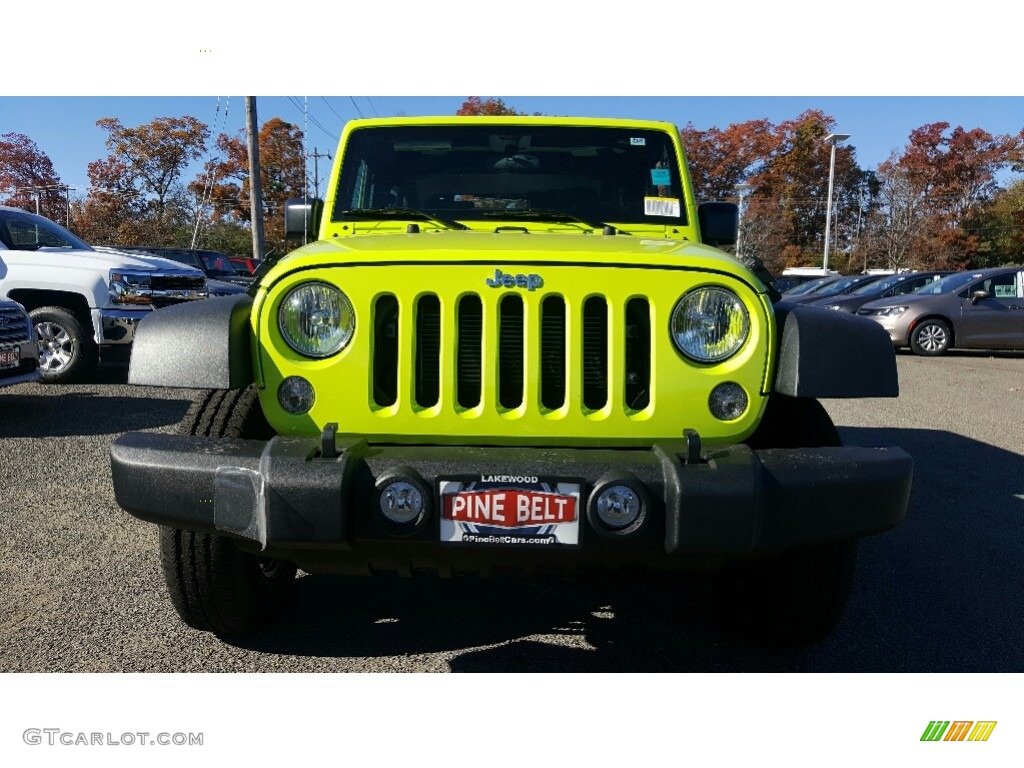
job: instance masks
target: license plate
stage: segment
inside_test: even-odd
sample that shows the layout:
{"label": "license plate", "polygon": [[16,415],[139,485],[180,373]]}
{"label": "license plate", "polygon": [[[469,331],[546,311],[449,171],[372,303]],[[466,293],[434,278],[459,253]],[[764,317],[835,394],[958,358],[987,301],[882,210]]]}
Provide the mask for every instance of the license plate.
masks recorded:
{"label": "license plate", "polygon": [[20,347],[0,348],[0,369],[15,368],[20,365]]}
{"label": "license plate", "polygon": [[474,477],[444,478],[439,480],[441,511],[440,542],[510,546],[551,546],[574,547],[579,545],[581,507],[579,482],[529,476],[482,475]]}

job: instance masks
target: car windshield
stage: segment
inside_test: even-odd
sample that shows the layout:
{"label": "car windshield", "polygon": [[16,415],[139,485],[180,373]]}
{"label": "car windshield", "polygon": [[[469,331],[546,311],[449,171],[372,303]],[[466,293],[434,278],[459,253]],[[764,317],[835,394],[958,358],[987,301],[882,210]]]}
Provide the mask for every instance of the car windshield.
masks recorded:
{"label": "car windshield", "polygon": [[198,255],[202,261],[204,270],[208,275],[216,277],[234,277],[239,274],[238,270],[231,264],[226,256],[217,252],[203,252]]}
{"label": "car windshield", "polygon": [[784,292],[786,296],[795,296],[808,294],[834,281],[837,278],[831,277],[825,277],[807,281],[794,287]]}
{"label": "car windshield", "polygon": [[476,221],[493,223],[497,220],[553,222],[588,230],[605,222],[670,225],[686,225],[686,205],[672,137],[667,132],[610,127],[578,127],[513,124],[468,125],[451,125],[366,127],[354,130],[348,140],[332,213],[334,221],[363,220],[388,209],[405,209],[405,215],[427,217],[443,224]]}
{"label": "car windshield", "polygon": [[851,291],[851,295],[860,296],[878,293],[884,293],[885,291],[906,279],[906,275],[894,275],[892,276],[877,280],[858,287]]}
{"label": "car windshield", "polygon": [[844,278],[825,285],[818,290],[813,291],[812,295],[817,296],[824,297],[837,295],[843,293],[863,280],[864,277],[854,277]]}
{"label": "car windshield", "polygon": [[957,291],[969,283],[982,277],[982,274],[966,272],[953,274],[936,281],[929,283],[913,292],[916,295],[936,295],[952,293]]}
{"label": "car windshield", "polygon": [[11,250],[67,249],[92,250],[89,246],[62,227],[43,217],[30,214],[15,213],[0,215],[0,240]]}

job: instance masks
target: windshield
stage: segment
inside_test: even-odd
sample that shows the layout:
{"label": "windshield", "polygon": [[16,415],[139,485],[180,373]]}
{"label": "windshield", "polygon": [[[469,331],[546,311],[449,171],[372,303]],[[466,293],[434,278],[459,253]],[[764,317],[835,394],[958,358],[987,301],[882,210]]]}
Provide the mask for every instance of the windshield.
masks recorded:
{"label": "windshield", "polygon": [[348,140],[332,215],[334,221],[366,219],[386,209],[406,209],[406,216],[418,212],[441,223],[476,221],[492,223],[497,219],[556,222],[588,229],[605,222],[670,225],[686,225],[685,201],[672,136],[662,131],[619,128],[522,125],[464,125],[371,127],[354,130]]}
{"label": "windshield", "polygon": [[894,275],[861,286],[852,291],[850,295],[860,296],[877,293],[883,293],[890,288],[907,279],[906,275]]}
{"label": "windshield", "polygon": [[804,282],[784,292],[786,296],[795,296],[808,294],[838,279],[834,277],[825,277]]}
{"label": "windshield", "polygon": [[225,255],[218,252],[205,251],[199,253],[204,269],[208,275],[219,277],[223,276],[232,277],[238,276],[239,272],[234,265],[230,263],[228,259]]}
{"label": "windshield", "polygon": [[952,293],[957,291],[974,280],[982,278],[982,274],[972,273],[956,273],[943,278],[934,282],[927,284],[913,293],[919,295],[936,295]]}
{"label": "windshield", "polygon": [[89,246],[62,227],[43,217],[29,214],[13,213],[0,216],[0,239],[10,250],[27,250],[31,251],[48,248],[92,250]]}

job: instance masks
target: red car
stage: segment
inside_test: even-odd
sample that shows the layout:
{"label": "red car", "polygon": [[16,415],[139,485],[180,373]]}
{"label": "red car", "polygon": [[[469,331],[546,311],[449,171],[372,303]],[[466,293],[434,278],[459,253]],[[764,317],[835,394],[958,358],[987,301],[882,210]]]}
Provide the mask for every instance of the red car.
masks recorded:
{"label": "red car", "polygon": [[232,264],[239,268],[243,268],[250,274],[254,273],[256,269],[260,264],[260,260],[250,257],[230,257],[229,260]]}

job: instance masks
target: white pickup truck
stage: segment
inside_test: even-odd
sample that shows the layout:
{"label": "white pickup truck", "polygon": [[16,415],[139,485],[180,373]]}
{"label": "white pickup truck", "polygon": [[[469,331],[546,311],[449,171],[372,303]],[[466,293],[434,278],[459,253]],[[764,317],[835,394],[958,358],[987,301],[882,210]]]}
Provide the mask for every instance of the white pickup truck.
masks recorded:
{"label": "white pickup truck", "polygon": [[125,360],[129,355],[136,324],[159,307],[209,297],[205,275],[200,271],[166,259],[91,248],[67,230],[45,218],[16,208],[0,206],[0,297],[20,302],[30,314],[38,345],[40,377],[45,383],[69,382],[81,379],[100,360]]}

